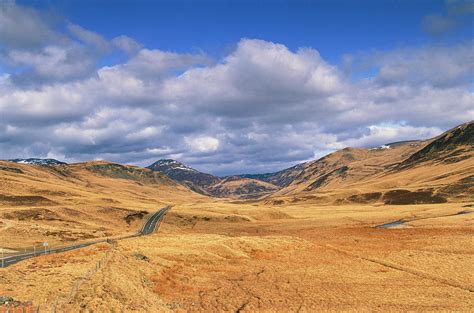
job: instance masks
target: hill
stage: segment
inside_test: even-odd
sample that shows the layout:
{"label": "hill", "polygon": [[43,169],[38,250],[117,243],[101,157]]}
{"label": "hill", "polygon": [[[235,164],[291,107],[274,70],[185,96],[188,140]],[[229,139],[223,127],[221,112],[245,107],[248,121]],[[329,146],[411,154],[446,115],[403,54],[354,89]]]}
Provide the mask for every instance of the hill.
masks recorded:
{"label": "hill", "polygon": [[232,176],[221,179],[218,183],[208,186],[207,190],[209,194],[217,197],[242,198],[246,199],[259,198],[266,195],[270,194],[280,188],[270,183],[256,179],[244,178],[237,176]]}
{"label": "hill", "polygon": [[273,203],[296,202],[307,201],[323,203],[375,203],[398,204],[437,203],[453,200],[460,201],[472,201],[474,192],[474,160],[473,135],[474,123],[470,122],[454,128],[433,139],[422,141],[411,141],[388,144],[376,149],[347,148],[328,155],[318,160],[305,163],[301,172],[295,177],[291,183],[277,192],[267,201]]}
{"label": "hill", "polygon": [[261,174],[247,174],[237,175],[238,177],[245,178],[254,179],[270,183],[276,186],[284,187],[291,183],[297,175],[299,175],[304,168],[306,163],[301,163],[289,168],[276,172]]}
{"label": "hill", "polygon": [[207,187],[216,183],[220,182],[220,178],[209,174],[200,172],[181,163],[177,161],[169,159],[164,159],[156,162],[147,167],[153,171],[163,173],[174,180],[183,184],[187,186],[192,190],[203,194],[207,194]]}
{"label": "hill", "polygon": [[199,193],[216,197],[243,198],[247,199],[269,197],[269,202],[293,201],[346,202],[367,202],[396,203],[405,201],[397,198],[407,198],[409,203],[424,203],[448,201],[452,198],[462,198],[471,199],[472,183],[472,174],[474,131],[474,122],[468,122],[452,129],[435,138],[421,141],[417,140],[394,142],[370,149],[360,148],[347,148],[337,151],[317,160],[302,163],[274,173],[256,174],[245,174],[221,178],[213,175],[200,172],[174,160],[161,160],[149,166],[152,170],[161,172]]}
{"label": "hill", "polygon": [[422,149],[411,156],[400,165],[401,167],[405,167],[426,161],[438,159],[442,159],[446,162],[456,162],[462,160],[459,158],[468,158],[469,154],[462,156],[462,154],[471,150],[474,145],[474,123],[472,121],[458,126],[446,132],[435,138],[427,145]]}
{"label": "hill", "polygon": [[139,167],[129,166],[108,162],[91,162],[72,164],[62,164],[51,166],[38,166],[4,161],[0,161],[0,240],[13,247],[30,246],[46,241],[53,245],[80,240],[114,236],[126,233],[134,233],[140,226],[145,216],[163,206],[189,201],[198,202],[206,198],[191,191],[163,174]]}
{"label": "hill", "polygon": [[223,198],[238,198],[249,199],[261,197],[279,189],[278,186],[266,181],[238,176],[228,177],[221,178],[213,175],[201,172],[175,160],[167,159],[157,161],[146,168],[165,174],[174,180],[188,187],[194,191],[206,195]]}

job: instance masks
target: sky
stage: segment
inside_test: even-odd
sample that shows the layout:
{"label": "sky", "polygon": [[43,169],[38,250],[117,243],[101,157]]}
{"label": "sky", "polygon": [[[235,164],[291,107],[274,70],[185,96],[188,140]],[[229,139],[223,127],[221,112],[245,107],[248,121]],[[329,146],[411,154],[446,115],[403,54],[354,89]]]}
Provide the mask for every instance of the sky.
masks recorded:
{"label": "sky", "polygon": [[122,163],[146,166],[161,158],[176,159],[202,171],[220,175],[277,171],[345,147],[372,147],[396,141],[429,138],[457,125],[474,119],[474,63],[473,34],[474,2],[458,0],[438,1],[328,1],[140,1],[70,0],[20,1],[0,0],[0,159],[35,157],[48,157],[70,162],[102,159]]}

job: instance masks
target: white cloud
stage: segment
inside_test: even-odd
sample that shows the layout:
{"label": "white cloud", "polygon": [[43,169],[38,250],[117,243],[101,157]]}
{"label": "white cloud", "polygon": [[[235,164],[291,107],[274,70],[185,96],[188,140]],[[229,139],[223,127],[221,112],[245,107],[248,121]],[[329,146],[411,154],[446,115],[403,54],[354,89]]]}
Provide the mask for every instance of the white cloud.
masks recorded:
{"label": "white cloud", "polygon": [[75,24],[69,23],[68,26],[69,31],[81,41],[84,43],[92,46],[99,51],[103,53],[107,52],[110,48],[110,44],[105,38],[98,34]]}
{"label": "white cloud", "polygon": [[138,139],[148,139],[153,137],[156,136],[162,132],[163,128],[153,127],[154,126],[149,126],[134,132],[127,134],[126,137],[128,139],[133,139],[131,140]]}
{"label": "white cloud", "polygon": [[[70,25],[71,32],[58,32],[36,11],[7,2],[0,5],[0,43],[7,46],[0,60],[14,70],[0,76],[0,158],[57,156],[69,160],[109,159],[113,161],[147,165],[157,158],[176,158],[202,169],[223,174],[250,171],[274,171],[346,146],[369,147],[400,140],[430,137],[443,130],[474,118],[474,95],[472,89],[474,63],[471,42],[447,46],[430,46],[348,56],[341,69],[329,63],[313,47],[291,50],[283,44],[251,39],[242,39],[233,51],[220,60],[213,60],[203,53],[180,53],[142,47],[131,38],[120,36],[109,41],[102,36],[75,25]],[[115,47],[129,55],[127,62],[100,68],[95,67],[104,51]],[[17,43],[12,29],[6,30],[1,26],[12,24],[11,18],[4,15],[5,9],[16,17],[28,19],[18,29],[33,32],[40,40],[19,33]],[[376,69],[374,76],[351,81],[347,73],[357,74],[360,64]]]}
{"label": "white cloud", "polygon": [[9,59],[14,63],[20,65],[24,65],[32,67],[34,73],[45,80],[49,80],[53,79],[58,80],[63,80],[71,78],[79,78],[84,77],[95,71],[95,60],[88,55],[80,47],[76,46],[61,47],[57,46],[47,46],[39,52],[16,50],[10,51],[8,55]]}
{"label": "white cloud", "polygon": [[181,75],[165,82],[163,92],[165,97],[178,101],[192,98],[196,104],[203,104],[206,108],[225,113],[253,114],[273,102],[275,105],[287,102],[303,101],[328,96],[343,89],[344,84],[337,70],[323,61],[317,51],[312,49],[301,49],[295,53],[288,50],[284,45],[258,40],[243,39],[239,43],[236,50],[224,59],[222,63],[202,68],[192,68]]}
{"label": "white cloud", "polygon": [[206,56],[202,54],[179,54],[174,52],[170,52],[158,50],[142,49],[126,64],[125,69],[138,76],[148,76],[147,79],[153,79],[160,78],[164,75],[170,74],[170,71],[184,70],[197,65],[205,65],[210,63],[210,59]]}
{"label": "white cloud", "polygon": [[0,45],[4,44],[9,47],[18,48],[29,48],[41,46],[46,43],[46,44],[59,39],[57,34],[51,30],[50,24],[42,12],[23,6],[17,5],[14,1],[4,0],[0,2]]}
{"label": "white cloud", "polygon": [[128,54],[132,55],[136,53],[141,49],[142,49],[142,45],[133,39],[127,36],[122,35],[122,36],[115,37],[112,41],[112,43],[114,46]]}
{"label": "white cloud", "polygon": [[370,125],[368,128],[369,132],[358,138],[351,139],[344,142],[345,146],[358,147],[373,147],[393,142],[408,140],[415,140],[427,138],[431,138],[439,134],[443,131],[436,127],[415,127],[403,125]]}
{"label": "white cloud", "polygon": [[380,68],[380,72],[376,79],[378,83],[400,85],[407,84],[430,85],[438,87],[448,87],[466,82],[466,78],[473,78],[474,64],[474,55],[472,52],[472,41],[452,46],[445,46],[427,47],[415,49],[411,48],[400,49],[369,56],[371,65],[372,64]]}
{"label": "white cloud", "polygon": [[205,153],[210,152],[214,152],[219,148],[219,144],[220,144],[219,140],[215,138],[207,136],[202,136],[204,137],[190,138],[185,138],[186,143],[190,146],[190,148],[197,152],[201,152]]}

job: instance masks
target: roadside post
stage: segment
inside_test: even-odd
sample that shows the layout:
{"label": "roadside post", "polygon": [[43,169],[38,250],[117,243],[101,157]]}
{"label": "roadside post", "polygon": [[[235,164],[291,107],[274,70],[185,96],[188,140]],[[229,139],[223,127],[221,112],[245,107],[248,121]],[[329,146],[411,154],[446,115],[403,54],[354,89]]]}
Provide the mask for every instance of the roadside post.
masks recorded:
{"label": "roadside post", "polygon": [[33,246],[34,254],[32,255],[36,256],[36,246]]}
{"label": "roadside post", "polygon": [[44,255],[48,254],[47,253],[48,242],[43,242],[44,250]]}
{"label": "roadside post", "polygon": [[1,248],[2,254],[2,269],[4,266],[4,250],[5,249]]}

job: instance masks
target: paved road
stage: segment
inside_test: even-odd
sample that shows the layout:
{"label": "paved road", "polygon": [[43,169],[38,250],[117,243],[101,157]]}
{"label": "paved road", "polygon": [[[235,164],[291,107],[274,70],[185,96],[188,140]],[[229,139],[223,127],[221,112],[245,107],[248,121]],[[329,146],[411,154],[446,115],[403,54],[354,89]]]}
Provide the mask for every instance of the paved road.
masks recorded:
{"label": "paved road", "polygon": [[168,211],[170,207],[166,207],[161,209],[155,213],[147,220],[142,228],[142,230],[135,236],[141,236],[150,234],[154,232],[157,224],[164,216]]}
{"label": "paved road", "polygon": [[[46,254],[57,253],[61,253],[67,251],[78,249],[93,245],[99,243],[108,241],[106,239],[97,241],[57,248],[49,249],[45,252],[45,251],[38,250],[35,252],[31,252],[18,255],[10,256],[1,259],[0,267],[6,267],[19,262],[23,260],[35,257]],[[137,234],[133,235],[116,238],[113,240],[118,240],[148,235],[154,232],[156,228],[157,223],[163,218],[170,208],[171,207],[166,207],[159,210],[149,217],[145,223],[142,228]]]}

